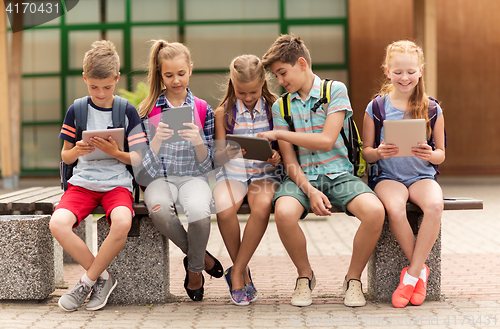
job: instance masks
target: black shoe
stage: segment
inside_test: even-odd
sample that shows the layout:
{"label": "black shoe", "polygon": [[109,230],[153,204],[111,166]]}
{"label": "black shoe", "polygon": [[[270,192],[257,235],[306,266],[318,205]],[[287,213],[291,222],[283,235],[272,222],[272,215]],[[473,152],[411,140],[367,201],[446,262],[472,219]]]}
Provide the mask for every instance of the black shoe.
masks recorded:
{"label": "black shoe", "polygon": [[184,287],[189,297],[194,301],[202,301],[204,292],[204,284],[205,280],[202,274],[202,284],[201,288],[193,290],[187,288],[188,282],[189,284],[188,265],[188,260],[187,256],[186,256],[183,261],[185,270],[186,272],[186,276],[184,282]]}
{"label": "black shoe", "polygon": [[205,269],[206,273],[212,276],[217,278],[221,278],[223,275],[223,268],[220,262],[212,255],[207,251],[206,250],[206,254],[211,257],[214,261],[214,266],[209,270]]}

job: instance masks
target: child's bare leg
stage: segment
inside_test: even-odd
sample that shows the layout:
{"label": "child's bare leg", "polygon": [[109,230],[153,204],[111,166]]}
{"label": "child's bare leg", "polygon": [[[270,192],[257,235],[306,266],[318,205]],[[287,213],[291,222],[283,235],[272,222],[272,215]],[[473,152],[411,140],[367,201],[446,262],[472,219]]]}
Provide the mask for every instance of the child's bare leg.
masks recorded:
{"label": "child's bare leg", "polygon": [[77,220],[75,216],[70,210],[60,208],[56,210],[52,215],[49,226],[54,237],[68,254],[75,259],[75,261],[81,265],[85,270],[88,270],[94,261],[94,255],[93,255],[84,241],[74,233],[72,229]]}
{"label": "child's bare leg", "polygon": [[232,290],[243,289],[245,284],[249,283],[250,279],[246,270],[247,265],[259,244],[267,228],[270,214],[272,208],[271,203],[278,184],[270,180],[257,180],[249,185],[247,195],[251,213],[246,224],[238,253],[236,258],[233,262],[233,267],[231,271]]}
{"label": "child's bare leg", "polygon": [[410,200],[421,208],[424,214],[419,230],[412,258],[410,260],[410,266],[407,272],[414,277],[418,277],[431,250],[439,234],[442,214],[444,205],[442,191],[439,185],[435,180],[429,179],[424,179],[412,184],[409,188],[410,196]]}
{"label": "child's bare leg", "polygon": [[297,269],[298,275],[300,277],[307,277],[312,280],[312,269],[308,259],[306,238],[302,230],[299,225],[299,221],[304,209],[302,205],[296,198],[289,196],[281,196],[276,200],[275,207],[275,220],[280,238],[287,252]]}
{"label": "child's bare leg", "polygon": [[361,223],[353,240],[353,250],[350,265],[346,277],[347,280],[354,279],[360,279],[363,271],[379,239],[382,229],[385,215],[385,211],[383,206],[379,199],[373,193],[364,193],[357,196],[347,204],[347,209],[360,220]]}
{"label": "child's bare leg", "polygon": [[406,206],[409,196],[409,192],[406,186],[399,182],[391,180],[384,180],[376,184],[375,191],[384,205],[388,215],[390,231],[401,247],[407,259],[411,262],[415,246],[415,240],[413,232],[407,218],[406,211]]}
{"label": "child's bare leg", "polygon": [[87,271],[87,276],[92,280],[96,280],[104,270],[108,267],[111,262],[125,246],[126,239],[131,226],[132,216],[130,209],[124,206],[120,206],[113,209],[110,214],[111,222],[109,234],[103,242],[93,263]]}
{"label": "child's bare leg", "polygon": [[237,210],[241,207],[246,191],[244,184],[231,180],[218,182],[213,191],[217,212],[217,217],[218,227],[227,250],[233,263],[236,259],[240,246],[240,227],[237,215]]}

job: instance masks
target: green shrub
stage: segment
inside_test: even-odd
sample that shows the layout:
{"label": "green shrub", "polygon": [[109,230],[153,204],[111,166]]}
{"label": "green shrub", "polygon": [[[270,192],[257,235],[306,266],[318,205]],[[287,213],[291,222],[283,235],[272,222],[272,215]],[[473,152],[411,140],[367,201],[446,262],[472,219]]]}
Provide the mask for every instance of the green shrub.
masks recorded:
{"label": "green shrub", "polygon": [[132,92],[122,88],[118,90],[118,94],[119,96],[127,99],[129,103],[136,107],[137,110],[139,105],[145,98],[146,98],[149,92],[149,87],[143,82],[138,82],[136,86],[135,92]]}

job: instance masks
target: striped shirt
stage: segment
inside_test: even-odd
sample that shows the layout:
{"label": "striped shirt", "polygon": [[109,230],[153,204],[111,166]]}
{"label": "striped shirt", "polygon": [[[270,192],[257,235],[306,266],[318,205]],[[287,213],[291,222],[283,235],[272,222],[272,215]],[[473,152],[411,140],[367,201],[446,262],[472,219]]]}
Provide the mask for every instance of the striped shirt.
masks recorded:
{"label": "striped shirt", "polygon": [[[207,103],[207,111],[203,129],[200,134],[207,150],[207,156],[203,162],[198,162],[196,156],[194,147],[190,141],[183,141],[168,143],[168,140],[162,143],[158,155],[150,148],[143,158],[143,165],[152,177],[183,176],[203,176],[207,177],[209,172],[213,169],[213,152],[214,130],[214,115],[211,107]],[[165,110],[173,107],[162,92],[155,105]],[[194,96],[187,87],[188,94],[183,105],[190,105],[194,110]],[[148,118],[142,118],[149,141],[153,139]],[[195,123],[194,112],[192,114],[192,122]]]}
{"label": "striped shirt", "polygon": [[[306,100],[302,100],[297,92],[290,93],[290,113],[297,133],[321,133],[327,116],[338,111],[345,111],[344,127],[347,127],[347,120],[352,114],[352,110],[348,96],[346,86],[341,82],[333,81],[331,88],[331,101],[328,105],[325,113],[324,107],[319,107],[315,113],[310,110],[320,98],[321,79],[315,75],[313,86]],[[348,158],[348,153],[342,138],[339,133],[336,143],[330,151],[311,150],[299,146],[299,164],[309,180],[315,180],[320,175],[325,175],[331,179],[333,179],[343,174],[352,172],[353,167]],[[281,115],[278,100],[272,106],[274,125],[274,129],[281,130],[290,131],[290,128]]]}
{"label": "striped shirt", "polygon": [[[254,160],[237,157],[224,164],[223,169],[217,175],[217,180],[230,179],[245,182],[249,180],[268,179],[279,179],[279,175],[278,168],[266,161]],[[234,135],[254,137],[261,132],[269,131],[270,127],[268,117],[268,111],[266,111],[266,104],[264,98],[261,97],[257,102],[253,110],[253,119],[249,110],[241,100],[236,100],[236,115],[233,132]]]}

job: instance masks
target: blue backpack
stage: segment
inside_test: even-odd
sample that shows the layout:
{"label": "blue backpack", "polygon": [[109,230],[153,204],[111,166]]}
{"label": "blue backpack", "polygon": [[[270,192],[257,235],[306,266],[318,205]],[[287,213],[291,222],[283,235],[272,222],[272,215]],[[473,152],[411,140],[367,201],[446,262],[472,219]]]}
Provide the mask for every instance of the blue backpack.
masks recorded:
{"label": "blue backpack", "polygon": [[[88,103],[89,96],[85,96],[74,101],[75,125],[76,130],[75,139],[75,143],[82,139],[82,132],[87,129]],[[128,103],[127,99],[122,98],[118,96],[115,96],[113,103],[112,114],[113,128],[120,128],[125,127],[126,108]],[[79,160],[77,160],[73,163],[68,165],[62,161],[60,163],[60,168],[61,186],[64,191],[66,191],[68,187],[68,180],[72,177],[74,168]],[[128,143],[125,136],[124,147],[124,151],[129,152]],[[127,165],[127,169],[133,174],[132,167]]]}
{"label": "blue backpack", "polygon": [[[381,130],[383,126],[383,122],[386,118],[384,102],[386,98],[379,95],[377,95],[372,103],[372,108],[374,120],[375,130],[374,148],[378,147],[380,143],[381,134]],[[430,122],[431,130],[433,131],[438,115],[437,110],[437,105],[439,102],[434,98],[429,96],[429,103],[428,114]],[[374,186],[374,178],[380,174],[380,170],[379,161],[378,161],[370,166],[375,168],[370,168],[368,176],[368,184],[372,189]],[[433,136],[431,132],[430,138],[426,143],[431,146],[434,151],[435,147],[435,142]],[[437,181],[437,176],[439,173],[438,169],[438,165],[431,164],[434,168],[436,172],[434,177]],[[445,148],[447,143],[446,142],[446,130],[445,133]]]}

